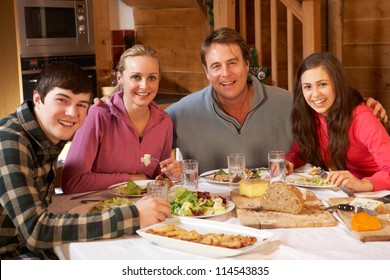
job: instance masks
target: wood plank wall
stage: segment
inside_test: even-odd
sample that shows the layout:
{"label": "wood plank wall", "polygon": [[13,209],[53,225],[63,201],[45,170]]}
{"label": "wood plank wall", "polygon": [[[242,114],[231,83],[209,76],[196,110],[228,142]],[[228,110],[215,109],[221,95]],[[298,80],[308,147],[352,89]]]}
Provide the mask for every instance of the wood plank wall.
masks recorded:
{"label": "wood plank wall", "polygon": [[388,113],[390,113],[390,28],[390,1],[386,0],[344,0],[342,13],[344,14],[343,27],[342,61],[349,76],[352,82],[361,93],[366,96],[372,96],[381,102],[385,107]]}

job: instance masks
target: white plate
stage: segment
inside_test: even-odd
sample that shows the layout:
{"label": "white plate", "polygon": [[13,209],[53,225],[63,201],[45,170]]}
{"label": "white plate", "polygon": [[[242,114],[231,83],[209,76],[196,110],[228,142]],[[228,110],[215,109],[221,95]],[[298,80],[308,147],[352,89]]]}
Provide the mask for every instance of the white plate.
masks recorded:
{"label": "white plate", "polygon": [[[273,236],[273,234],[257,229],[221,222],[199,219],[193,219],[186,217],[174,217],[163,222],[141,229],[137,230],[137,234],[146,239],[160,246],[185,252],[195,254],[217,258],[235,256],[249,252],[259,247]],[[150,228],[158,227],[167,224],[174,224],[175,226],[183,228],[187,230],[194,230],[201,234],[210,233],[221,233],[233,235],[239,234],[247,236],[252,236],[257,238],[257,241],[252,245],[238,249],[232,249],[208,245],[175,239],[147,233],[146,231]]]}
{"label": "white plate", "polygon": [[[68,212],[70,214],[88,214],[91,208],[95,206],[95,205],[100,202],[92,202],[84,204],[71,208]],[[100,200],[103,201],[103,200],[104,199]]]}
{"label": "white plate", "polygon": [[222,215],[223,215],[230,212],[235,208],[235,204],[233,202],[229,201],[227,201],[226,208],[226,210],[225,211],[221,213],[208,215],[198,216],[187,216],[185,217],[194,218],[205,218],[216,217]]}
{"label": "white plate", "polygon": [[313,176],[310,175],[305,173],[300,174],[296,174],[292,173],[286,177],[286,183],[288,183],[299,187],[310,188],[327,189],[331,189],[335,187],[335,186],[330,184],[322,185],[314,185],[314,184],[310,182],[304,183],[306,182],[302,182],[302,178],[306,178],[309,179],[313,177]]}
{"label": "white plate", "polygon": [[[214,173],[215,173],[221,169],[214,169],[216,170],[207,171],[201,174],[200,173],[200,177],[204,179],[207,182],[215,184],[226,185],[239,186],[239,183],[234,183],[230,184],[229,182],[217,181],[213,180],[212,178]],[[269,175],[268,176],[268,171],[263,174],[265,175],[260,178],[262,179],[267,179]],[[224,172],[228,173],[228,169],[227,168],[223,168]],[[264,170],[266,170],[265,168]]]}
{"label": "white plate", "polygon": [[89,203],[81,205],[72,208],[67,212],[70,214],[85,214],[89,213],[89,210],[98,202],[93,202]]}
{"label": "white plate", "polygon": [[[230,182],[216,181],[212,179],[214,173],[215,173],[221,169],[214,169],[216,170],[207,171],[199,175],[204,179],[204,180],[210,183],[218,184],[223,185],[230,185]],[[240,185],[237,183],[232,183],[232,185],[236,186]],[[227,173],[228,173],[228,169],[222,169]]]}
{"label": "white plate", "polygon": [[[116,196],[127,197],[134,197],[134,198],[138,197],[142,197],[146,194],[136,195],[123,194],[119,192],[119,188],[118,187],[122,185],[126,185],[127,184],[127,180],[126,182],[123,182],[115,184],[109,187],[108,190]],[[146,186],[148,182],[155,181],[153,180],[133,180],[138,186],[143,187],[146,189]]]}

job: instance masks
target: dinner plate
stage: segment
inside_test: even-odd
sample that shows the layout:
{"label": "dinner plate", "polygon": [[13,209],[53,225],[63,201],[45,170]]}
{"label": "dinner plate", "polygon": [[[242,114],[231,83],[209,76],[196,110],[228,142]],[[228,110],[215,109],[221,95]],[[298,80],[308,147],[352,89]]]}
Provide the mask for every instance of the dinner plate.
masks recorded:
{"label": "dinner plate", "polygon": [[67,212],[70,214],[85,214],[89,213],[89,210],[97,203],[90,202],[92,203],[89,203],[81,205],[72,208]]}
{"label": "dinner plate", "polygon": [[[135,198],[139,197],[143,197],[147,193],[138,195],[123,194],[121,192],[120,194],[119,187],[123,185],[127,185],[127,181],[125,182],[123,182],[115,184],[109,187],[108,190],[116,196],[127,197],[131,197]],[[148,182],[155,181],[153,180],[134,180],[132,181],[138,185],[138,186],[143,187],[146,189],[146,186]]]}
{"label": "dinner plate", "polygon": [[[217,169],[213,170],[207,171],[201,174],[200,173],[200,177],[204,179],[206,181],[210,183],[224,185],[230,185],[230,183],[228,182],[219,181],[215,181],[213,178],[214,173],[215,173],[221,169]],[[232,183],[232,185],[238,186],[240,184],[236,183]],[[223,170],[227,173],[228,173],[228,169],[226,168],[224,169]]]}
{"label": "dinner plate", "polygon": [[[226,206],[226,210],[223,212],[217,214],[213,214],[200,216],[186,216],[184,217],[195,218],[201,218],[199,219],[206,218],[216,217],[222,215],[223,215],[230,212],[235,208],[235,204],[233,202],[229,201],[227,201]],[[178,215],[177,217],[179,217]]]}
{"label": "dinner plate", "polygon": [[[137,230],[137,234],[146,239],[160,246],[185,252],[210,257],[218,258],[235,256],[246,253],[258,248],[270,239],[274,235],[269,232],[243,226],[209,220],[197,219],[193,219],[186,217],[173,217],[163,222]],[[256,237],[257,241],[253,244],[249,246],[237,249],[233,249],[208,245],[170,238],[153,234],[147,233],[148,229],[161,226],[171,224],[187,230],[194,230],[201,234],[210,233],[222,233],[231,235],[235,235],[239,234],[243,235]]]}
{"label": "dinner plate", "polygon": [[[213,174],[219,171],[221,169],[217,169],[213,170],[207,171],[201,174],[200,173],[200,177],[204,179],[205,181],[210,183],[224,185],[228,185],[239,186],[239,183],[233,183],[218,181],[213,180]],[[262,180],[263,179],[267,178],[268,174],[268,172],[264,172],[264,176],[262,176]],[[224,172],[228,173],[228,169],[227,168],[223,168]],[[261,168],[265,170],[267,169],[263,168]]]}
{"label": "dinner plate", "polygon": [[[85,214],[89,213],[90,209],[91,209],[100,201],[95,201],[97,202],[89,202],[72,208],[67,212],[70,214]],[[103,201],[104,201],[104,199],[100,200]]]}
{"label": "dinner plate", "polygon": [[317,185],[310,181],[310,179],[314,177],[308,174],[296,174],[292,173],[286,177],[286,183],[287,183],[300,187],[308,188],[327,189],[331,189],[335,187],[334,185],[330,184],[321,185]]}

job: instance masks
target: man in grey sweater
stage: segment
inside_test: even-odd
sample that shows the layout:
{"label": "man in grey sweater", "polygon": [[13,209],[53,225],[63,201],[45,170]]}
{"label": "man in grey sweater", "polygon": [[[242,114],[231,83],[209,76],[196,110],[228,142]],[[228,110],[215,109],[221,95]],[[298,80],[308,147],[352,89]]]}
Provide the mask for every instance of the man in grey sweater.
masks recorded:
{"label": "man in grey sweater", "polygon": [[[210,85],[200,91],[190,94],[166,109],[174,124],[174,147],[179,148],[183,158],[193,158],[199,160],[199,172],[222,168],[227,166],[227,154],[232,153],[244,153],[246,157],[246,168],[267,167],[267,155],[269,151],[274,150],[289,151],[293,141],[290,119],[290,114],[293,94],[280,88],[262,84],[253,76],[249,72],[249,48],[244,40],[237,31],[227,28],[221,28],[212,32],[204,41],[201,48],[201,60]],[[380,115],[387,120],[386,113],[382,106],[373,99],[368,99],[368,103],[376,103],[374,113],[380,111]]]}

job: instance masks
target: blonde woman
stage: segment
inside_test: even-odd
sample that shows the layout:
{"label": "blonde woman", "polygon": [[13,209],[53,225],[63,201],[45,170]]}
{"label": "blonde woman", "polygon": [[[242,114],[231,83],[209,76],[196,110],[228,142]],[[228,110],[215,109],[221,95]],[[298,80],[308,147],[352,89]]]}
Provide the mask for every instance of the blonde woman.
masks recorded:
{"label": "blonde woman", "polygon": [[[159,108],[153,100],[158,92],[160,77],[160,66],[157,52],[152,48],[142,45],[135,45],[123,53],[118,64],[117,78],[118,82],[117,90],[105,104],[91,107],[84,124],[75,135],[64,165],[62,180],[62,189],[66,194],[94,190],[103,190],[113,184],[130,180],[145,179],[151,179],[163,172],[174,177],[180,177],[180,167],[178,162],[170,158],[173,134],[173,125],[169,115]],[[152,160],[149,166],[140,161],[144,154],[149,154],[160,161]],[[162,171],[160,166],[165,166]]]}

